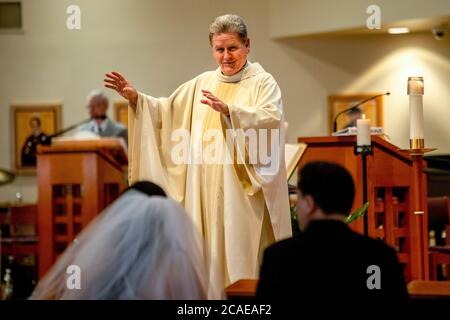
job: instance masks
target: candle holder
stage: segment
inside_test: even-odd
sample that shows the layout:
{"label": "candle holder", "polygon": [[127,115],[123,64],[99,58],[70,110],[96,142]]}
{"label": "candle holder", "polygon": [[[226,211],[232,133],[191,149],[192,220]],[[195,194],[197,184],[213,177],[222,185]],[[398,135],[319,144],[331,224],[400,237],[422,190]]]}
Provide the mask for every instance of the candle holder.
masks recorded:
{"label": "candle holder", "polygon": [[[354,153],[356,156],[361,155],[362,159],[362,171],[363,200],[363,204],[367,203],[368,199],[367,180],[367,156],[372,155],[373,155],[373,151],[371,145],[359,145],[361,146],[356,145],[354,149]],[[366,213],[363,217],[364,229],[364,235],[369,236],[368,231],[368,216]]]}
{"label": "candle holder", "polygon": [[413,168],[412,183],[411,187],[412,191],[413,206],[409,218],[411,227],[415,236],[411,238],[412,254],[412,259],[417,265],[417,276],[418,280],[428,280],[428,231],[424,227],[427,218],[425,209],[424,196],[423,167],[424,165],[423,154],[436,150],[436,148],[425,148],[423,124],[423,105],[424,85],[423,77],[408,77],[407,92],[409,99],[410,123],[410,149],[400,149],[398,150],[409,154],[411,158]]}
{"label": "candle holder", "polygon": [[425,205],[422,198],[423,182],[423,178],[422,178],[424,162],[423,157],[424,154],[432,151],[437,150],[437,148],[425,148],[424,139],[410,139],[410,149],[397,149],[400,151],[407,153],[411,156],[413,167],[413,187],[414,192],[413,194],[414,200],[413,215],[412,219],[415,226],[415,232],[417,235],[417,239],[415,245],[414,245],[417,256],[417,261],[419,261],[418,270],[418,276],[419,280],[428,280],[428,249],[427,230],[424,229],[424,220],[428,218],[425,215]]}
{"label": "candle holder", "polygon": [[364,145],[360,146],[355,146],[354,150],[354,154],[357,155],[361,154],[362,155],[372,155],[373,153],[371,145]]}
{"label": "candle holder", "polygon": [[437,150],[437,148],[425,148],[425,144],[424,139],[410,139],[410,148],[404,149],[397,149],[400,151],[408,153],[411,155],[422,155],[423,157],[423,154]]}

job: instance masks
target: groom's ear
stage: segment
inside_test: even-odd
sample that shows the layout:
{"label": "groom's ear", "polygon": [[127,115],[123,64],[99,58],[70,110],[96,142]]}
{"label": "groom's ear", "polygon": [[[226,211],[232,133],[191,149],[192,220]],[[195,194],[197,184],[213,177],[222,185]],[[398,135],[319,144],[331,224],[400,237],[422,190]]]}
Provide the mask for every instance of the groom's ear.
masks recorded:
{"label": "groom's ear", "polygon": [[316,202],[312,196],[308,194],[309,195],[304,196],[304,200],[305,212],[306,212],[308,216],[310,216],[314,213],[317,208]]}

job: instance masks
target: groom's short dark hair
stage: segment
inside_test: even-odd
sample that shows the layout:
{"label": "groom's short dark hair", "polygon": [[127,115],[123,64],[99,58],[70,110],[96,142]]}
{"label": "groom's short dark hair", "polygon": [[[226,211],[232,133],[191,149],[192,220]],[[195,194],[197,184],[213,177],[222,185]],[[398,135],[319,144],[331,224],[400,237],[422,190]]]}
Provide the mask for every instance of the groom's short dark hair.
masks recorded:
{"label": "groom's short dark hair", "polygon": [[327,214],[336,213],[345,215],[349,214],[353,204],[355,190],[355,186],[351,175],[345,168],[335,163],[323,162],[309,162],[300,170],[299,177],[298,187],[303,195],[311,195],[317,205]]}

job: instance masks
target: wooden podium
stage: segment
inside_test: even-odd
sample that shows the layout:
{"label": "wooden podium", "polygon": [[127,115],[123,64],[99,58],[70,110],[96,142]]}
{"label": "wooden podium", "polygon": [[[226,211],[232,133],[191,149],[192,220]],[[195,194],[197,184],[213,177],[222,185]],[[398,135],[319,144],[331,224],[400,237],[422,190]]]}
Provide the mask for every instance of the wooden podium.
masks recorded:
{"label": "wooden podium", "polygon": [[39,241],[38,270],[40,278],[45,274],[55,261],[58,255],[63,252],[81,230],[100,212],[117,197],[126,185],[126,177],[124,167],[128,162],[126,152],[122,143],[117,138],[105,138],[107,139],[76,141],[77,140],[56,141],[50,146],[39,146],[37,153],[38,203],[38,237]]}
{"label": "wooden podium", "polygon": [[[413,168],[413,159],[409,154],[399,151],[397,147],[377,136],[372,136],[372,146],[373,154],[367,156],[367,193],[369,204],[367,215],[368,236],[380,239],[397,249],[399,259],[404,267],[405,280],[408,282],[412,280],[427,280],[429,272],[428,265],[428,246],[427,207],[423,205],[423,214],[417,215],[417,203],[426,204],[427,187],[425,174],[422,172],[422,185],[417,185]],[[356,192],[353,211],[363,206],[363,163],[361,155],[355,155],[354,150],[356,143],[356,136],[330,137],[299,137],[298,141],[308,144],[305,151],[299,162],[299,168],[311,161],[326,161],[338,163],[349,170],[354,179],[356,187]],[[364,220],[360,219],[350,224],[351,228],[360,233],[364,233]]]}

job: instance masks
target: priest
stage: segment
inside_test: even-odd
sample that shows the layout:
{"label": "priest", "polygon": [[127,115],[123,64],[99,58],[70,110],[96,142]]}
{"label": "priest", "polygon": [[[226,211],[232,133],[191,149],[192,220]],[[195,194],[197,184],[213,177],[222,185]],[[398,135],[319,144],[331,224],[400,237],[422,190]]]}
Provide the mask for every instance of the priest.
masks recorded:
{"label": "priest", "polygon": [[291,227],[284,153],[284,119],[281,92],[274,78],[257,63],[251,63],[247,58],[250,51],[250,41],[245,23],[239,16],[229,14],[216,18],[210,27],[209,39],[214,58],[218,65],[216,71],[208,71],[181,85],[168,98],[156,98],[137,91],[125,77],[117,72],[106,73],[105,86],[115,90],[129,101],[129,179],[131,184],[140,180],[150,180],[162,186],[168,194],[182,204],[204,237],[207,246],[205,257],[209,264],[210,280],[222,289],[235,281],[245,278],[257,278],[264,248],[274,242],[291,236]]}

